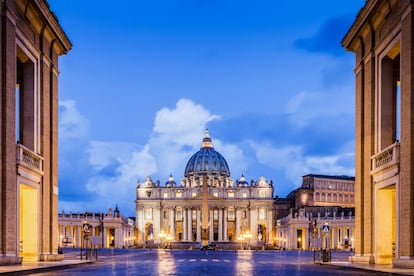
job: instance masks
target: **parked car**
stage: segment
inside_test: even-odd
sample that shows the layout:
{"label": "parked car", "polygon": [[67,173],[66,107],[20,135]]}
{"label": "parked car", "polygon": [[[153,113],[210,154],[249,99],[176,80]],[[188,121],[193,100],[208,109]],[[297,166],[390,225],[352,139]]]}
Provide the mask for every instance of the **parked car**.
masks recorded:
{"label": "parked car", "polygon": [[216,250],[217,246],[215,243],[211,242],[209,243],[208,244],[201,247],[200,250]]}

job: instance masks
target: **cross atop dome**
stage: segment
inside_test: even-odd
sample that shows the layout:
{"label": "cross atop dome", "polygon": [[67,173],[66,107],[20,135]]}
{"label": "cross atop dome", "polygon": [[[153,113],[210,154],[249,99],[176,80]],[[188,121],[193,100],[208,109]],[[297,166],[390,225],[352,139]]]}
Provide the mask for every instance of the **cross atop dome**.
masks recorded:
{"label": "cross atop dome", "polygon": [[212,140],[209,135],[208,129],[206,129],[205,133],[205,137],[203,139],[201,148],[213,148]]}

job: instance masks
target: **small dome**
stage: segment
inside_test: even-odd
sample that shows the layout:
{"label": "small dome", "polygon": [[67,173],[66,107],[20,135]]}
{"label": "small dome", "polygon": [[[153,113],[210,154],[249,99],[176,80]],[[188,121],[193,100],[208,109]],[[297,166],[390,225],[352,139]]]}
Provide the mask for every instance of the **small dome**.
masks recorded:
{"label": "small dome", "polygon": [[211,139],[209,135],[208,130],[206,130],[205,137],[203,138],[202,145],[201,149],[192,156],[189,160],[186,166],[184,175],[187,177],[194,175],[202,174],[206,173],[211,174],[217,174],[223,176],[229,177],[230,173],[228,165],[226,161],[222,155],[214,149]]}
{"label": "small dome", "polygon": [[169,179],[165,184],[166,187],[176,187],[176,182],[174,180],[174,176],[173,178],[172,173],[169,177]]}
{"label": "small dome", "polygon": [[242,174],[240,178],[237,182],[237,186],[240,186],[245,187],[249,185],[249,184],[246,180],[243,174]]}

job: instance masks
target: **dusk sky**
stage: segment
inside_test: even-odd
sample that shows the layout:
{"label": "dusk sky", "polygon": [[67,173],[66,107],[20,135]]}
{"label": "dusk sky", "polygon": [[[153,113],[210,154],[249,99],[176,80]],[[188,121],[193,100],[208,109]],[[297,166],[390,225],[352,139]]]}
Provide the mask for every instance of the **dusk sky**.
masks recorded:
{"label": "dusk sky", "polygon": [[354,175],[354,142],[355,106],[354,55],[345,51],[340,43],[365,0],[334,1],[328,0],[311,1],[239,0],[123,0],[117,1],[49,0],[49,4],[73,44],[73,49],[60,59],[59,101],[59,210],[67,212],[104,211],[117,204],[123,215],[135,216],[135,190],[137,181],[144,181],[147,176],[164,184],[171,173],[178,184],[182,178],[187,161],[200,147],[207,127],[215,148],[228,162],[232,178],[236,181],[243,173],[247,180],[263,177],[274,182],[275,195],[283,197],[301,184],[302,176],[306,174]]}

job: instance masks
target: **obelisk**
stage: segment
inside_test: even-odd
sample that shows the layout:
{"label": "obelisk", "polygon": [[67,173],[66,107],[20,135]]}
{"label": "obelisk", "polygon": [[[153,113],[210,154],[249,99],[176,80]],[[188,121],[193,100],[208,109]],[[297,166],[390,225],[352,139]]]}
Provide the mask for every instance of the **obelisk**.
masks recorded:
{"label": "obelisk", "polygon": [[202,186],[203,184],[202,191],[202,196],[201,217],[201,234],[202,246],[207,245],[209,240],[209,220],[208,199],[208,190],[207,175],[203,175]]}

